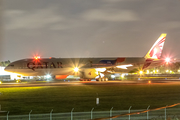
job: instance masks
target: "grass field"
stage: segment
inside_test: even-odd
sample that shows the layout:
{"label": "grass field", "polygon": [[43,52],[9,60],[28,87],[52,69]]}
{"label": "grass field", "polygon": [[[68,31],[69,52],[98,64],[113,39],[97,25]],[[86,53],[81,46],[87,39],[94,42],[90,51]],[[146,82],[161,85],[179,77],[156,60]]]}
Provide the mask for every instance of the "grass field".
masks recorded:
{"label": "grass field", "polygon": [[[132,106],[132,109],[146,109],[150,105],[151,105],[150,109],[164,106],[169,105],[180,102],[180,84],[142,84],[140,85],[115,85],[111,86],[107,85],[95,85],[73,86],[47,87],[24,87],[4,88],[0,88],[0,98],[1,110],[6,111],[10,111],[11,115],[14,114],[28,114],[30,110],[33,110],[33,114],[48,113],[53,109],[53,112],[57,113],[60,112],[70,112],[73,107],[75,112],[86,111],[90,111],[93,107],[95,111],[106,111],[111,109],[111,107],[115,107],[113,110],[118,110],[129,109],[130,106]],[[96,101],[97,93],[100,100],[100,104],[96,106]],[[0,115],[4,115],[1,112]]]}

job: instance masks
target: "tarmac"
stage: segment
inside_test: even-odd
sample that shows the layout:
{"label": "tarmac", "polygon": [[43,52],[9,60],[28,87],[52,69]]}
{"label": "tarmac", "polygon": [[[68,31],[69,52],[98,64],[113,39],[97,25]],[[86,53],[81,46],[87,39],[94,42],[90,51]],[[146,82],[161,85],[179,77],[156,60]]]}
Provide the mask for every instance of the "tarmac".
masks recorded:
{"label": "tarmac", "polygon": [[30,82],[14,83],[10,82],[12,83],[5,82],[7,83],[2,83],[0,84],[0,88],[11,87],[32,87],[45,86],[43,87],[49,86],[47,87],[52,86],[52,87],[55,86],[74,86],[91,85],[117,85],[115,86],[120,85],[135,85],[139,84],[137,85],[150,84],[180,84],[180,79],[173,79],[169,80],[165,79],[166,80],[118,80],[104,81],[98,82],[100,81],[76,81],[78,80],[72,81],[74,80],[70,81],[67,80],[65,81],[60,80],[56,81],[45,81],[41,82],[37,81]]}

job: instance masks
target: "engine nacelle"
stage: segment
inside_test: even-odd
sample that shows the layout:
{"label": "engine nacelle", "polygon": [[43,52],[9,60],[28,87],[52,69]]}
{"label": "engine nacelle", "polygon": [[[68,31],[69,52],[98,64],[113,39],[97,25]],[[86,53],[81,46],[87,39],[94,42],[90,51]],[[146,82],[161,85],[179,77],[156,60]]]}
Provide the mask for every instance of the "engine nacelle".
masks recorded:
{"label": "engine nacelle", "polygon": [[81,78],[90,79],[94,79],[97,75],[98,77],[98,72],[94,69],[84,69],[81,73]]}

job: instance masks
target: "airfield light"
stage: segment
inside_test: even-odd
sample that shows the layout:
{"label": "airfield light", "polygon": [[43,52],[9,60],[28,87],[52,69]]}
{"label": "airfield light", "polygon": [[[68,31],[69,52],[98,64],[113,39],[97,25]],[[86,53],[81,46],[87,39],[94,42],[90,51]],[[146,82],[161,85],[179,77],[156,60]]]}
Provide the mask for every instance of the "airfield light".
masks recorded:
{"label": "airfield light", "polygon": [[143,74],[143,71],[139,71],[140,74]]}
{"label": "airfield light", "polygon": [[124,78],[124,74],[122,74],[121,77]]}
{"label": "airfield light", "polygon": [[151,82],[152,81],[148,81],[149,85]]}
{"label": "airfield light", "polygon": [[149,74],[149,70],[147,70],[146,73]]}
{"label": "airfield light", "polygon": [[1,80],[0,83],[1,84],[2,84]]}
{"label": "airfield light", "polygon": [[48,74],[46,76],[47,80],[48,79],[52,76]]}
{"label": "airfield light", "polygon": [[167,64],[168,63],[170,62],[170,58],[166,58],[165,60]]}
{"label": "airfield light", "polygon": [[112,76],[110,77],[114,79],[115,77],[115,75],[110,75]]}
{"label": "airfield light", "polygon": [[169,70],[166,70],[166,72],[169,72]]}
{"label": "airfield light", "polygon": [[156,71],[157,72],[159,72],[158,68]]}
{"label": "airfield light", "polygon": [[76,66],[74,69],[74,72],[78,72],[79,70],[78,66],[77,68]]}

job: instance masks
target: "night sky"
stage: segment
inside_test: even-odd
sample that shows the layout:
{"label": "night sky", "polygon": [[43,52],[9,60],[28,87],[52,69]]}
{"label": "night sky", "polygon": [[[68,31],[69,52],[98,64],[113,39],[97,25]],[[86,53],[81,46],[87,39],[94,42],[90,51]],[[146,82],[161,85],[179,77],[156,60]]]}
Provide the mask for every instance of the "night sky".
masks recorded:
{"label": "night sky", "polygon": [[2,22],[1,29],[1,61],[9,60],[12,61],[25,58],[31,58],[37,54],[43,57],[54,57],[61,58],[66,57],[70,58],[75,57],[143,57],[148,51],[160,35],[162,33],[167,33],[167,37],[164,48],[163,56],[170,56],[180,58],[180,4],[180,0],[3,0],[3,8],[1,22]]}

